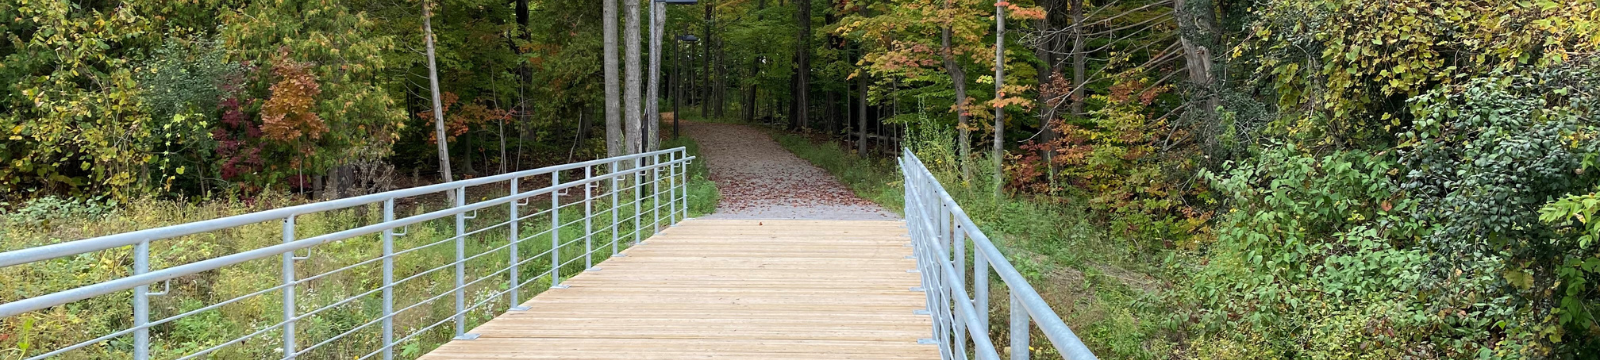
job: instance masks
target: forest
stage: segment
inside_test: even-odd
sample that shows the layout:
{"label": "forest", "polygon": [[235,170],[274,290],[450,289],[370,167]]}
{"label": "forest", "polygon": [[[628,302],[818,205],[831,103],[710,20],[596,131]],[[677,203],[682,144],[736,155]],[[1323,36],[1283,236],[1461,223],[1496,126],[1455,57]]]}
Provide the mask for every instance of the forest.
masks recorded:
{"label": "forest", "polygon": [[[460,0],[0,0],[0,250],[76,238],[115,218],[173,224],[174,207],[228,213],[275,203],[308,202],[664,148],[679,120],[761,125],[792,152],[833,173],[863,197],[895,210],[902,206],[893,157],[915,151],[939,176],[1100,357],[1110,359],[1592,359],[1600,356],[1600,133],[1600,2],[1592,0],[999,0],[702,0],[691,6],[642,1]],[[0,354],[30,355],[19,319],[0,322]],[[650,22],[663,22],[664,33],[652,37]]]}

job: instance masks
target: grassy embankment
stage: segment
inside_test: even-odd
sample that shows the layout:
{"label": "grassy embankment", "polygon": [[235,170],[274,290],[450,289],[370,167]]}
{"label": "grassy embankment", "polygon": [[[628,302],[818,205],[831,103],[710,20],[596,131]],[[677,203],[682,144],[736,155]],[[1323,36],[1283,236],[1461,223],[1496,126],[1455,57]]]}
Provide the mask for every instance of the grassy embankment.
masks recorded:
{"label": "grassy embankment", "polygon": [[[1079,336],[1102,358],[1133,359],[1164,359],[1177,350],[1161,294],[1167,283],[1152,275],[1161,273],[1160,261],[1141,254],[1097,227],[1087,214],[1061,199],[1036,199],[1009,197],[997,199],[991,195],[992,180],[979,175],[964,187],[950,157],[934,152],[921,156],[962,207],[1052,305]],[[774,131],[772,136],[788,150],[833,174],[858,195],[899,213],[904,203],[898,166],[893,158],[855,156],[852,151],[832,142],[818,142],[807,136]],[[997,289],[990,304],[997,304],[991,313],[992,334],[1005,334],[1006,315],[1004,292]],[[1054,355],[1041,334],[1035,334],[1035,355]],[[989,161],[975,161],[973,174],[990,174]],[[996,344],[1004,344],[1003,335]]]}
{"label": "grassy embankment", "polygon": [[[373,234],[320,245],[295,266],[297,279],[334,272],[296,285],[297,341],[302,350],[364,325],[370,325],[301,355],[305,358],[350,359],[366,355],[381,346],[381,327],[370,323],[381,316],[381,261],[365,262],[382,257],[380,236]],[[0,216],[0,251],[9,250],[259,211],[305,202],[283,194],[265,194],[249,199],[216,199],[200,201],[140,200],[117,205],[57,200],[37,201]],[[401,358],[414,358],[446,342],[452,335],[454,273],[450,264],[454,259],[454,232],[453,216],[410,226],[405,236],[395,236],[395,256],[395,339],[410,337],[396,346]],[[282,321],[282,292],[271,290],[151,328],[154,358],[171,358],[216,346],[267,328],[246,341],[226,346],[214,354],[220,358],[264,358],[281,356],[282,330],[268,328]],[[123,291],[0,320],[0,357],[11,358],[32,356],[128,328],[132,323],[132,291]],[[466,303],[483,305],[467,314],[469,330],[509,308],[507,295],[496,294],[509,289],[507,207],[494,207],[467,221],[467,232],[482,231],[465,236],[467,267]],[[281,257],[274,256],[172,280],[170,294],[151,298],[151,320],[166,318],[281,285]],[[0,294],[0,304],[127,276],[132,266],[132,247],[122,247],[66,258],[0,269],[7,290]],[[270,221],[232,229],[151,242],[152,269],[160,269],[281,243],[282,221]],[[549,287],[551,235],[550,198],[542,196],[521,208],[519,255],[522,259],[520,298],[526,300]],[[561,199],[561,275],[566,278],[585,269],[583,208],[580,192],[570,192]],[[381,207],[373,205],[297,217],[296,236],[302,239],[381,221]],[[689,166],[689,217],[713,212],[719,195],[702,160]],[[610,198],[595,198],[591,261],[600,262],[611,255]],[[123,336],[64,354],[64,358],[126,358],[132,355],[132,336]],[[401,202],[397,218],[443,209],[443,196]],[[468,190],[471,202],[507,195],[504,182]],[[628,248],[633,224],[624,220],[616,231],[622,239],[616,247]],[[648,235],[654,204],[647,196],[641,204],[645,230]],[[623,193],[618,218],[633,217],[631,193]],[[663,142],[663,148],[687,146],[691,155],[699,152],[696,143],[686,139]],[[529,181],[522,188],[537,188]]]}

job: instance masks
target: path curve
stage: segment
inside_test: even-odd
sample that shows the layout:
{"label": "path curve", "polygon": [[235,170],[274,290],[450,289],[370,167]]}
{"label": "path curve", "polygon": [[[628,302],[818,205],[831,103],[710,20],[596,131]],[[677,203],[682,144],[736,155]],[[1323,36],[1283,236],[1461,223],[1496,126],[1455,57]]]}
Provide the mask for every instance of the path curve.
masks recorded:
{"label": "path curve", "polygon": [[763,131],[746,125],[714,123],[685,122],[681,123],[683,133],[699,143],[701,157],[708,163],[711,178],[719,187],[722,197],[715,213],[704,217],[716,219],[808,219],[831,220],[899,220],[899,216],[855,195],[845,186],[825,171],[790,153]]}

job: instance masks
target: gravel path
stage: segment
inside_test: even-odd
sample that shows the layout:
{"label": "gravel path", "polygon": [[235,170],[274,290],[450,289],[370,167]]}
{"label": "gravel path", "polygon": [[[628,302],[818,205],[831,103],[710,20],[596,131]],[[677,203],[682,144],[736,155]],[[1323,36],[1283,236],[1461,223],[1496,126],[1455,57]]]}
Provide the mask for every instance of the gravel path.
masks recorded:
{"label": "gravel path", "polygon": [[694,123],[685,121],[682,125],[683,133],[699,142],[701,158],[709,163],[711,178],[719,187],[722,197],[715,213],[704,218],[729,219],[814,219],[837,220],[892,220],[900,217],[856,195],[825,171],[790,153],[762,131],[745,125],[709,123]]}

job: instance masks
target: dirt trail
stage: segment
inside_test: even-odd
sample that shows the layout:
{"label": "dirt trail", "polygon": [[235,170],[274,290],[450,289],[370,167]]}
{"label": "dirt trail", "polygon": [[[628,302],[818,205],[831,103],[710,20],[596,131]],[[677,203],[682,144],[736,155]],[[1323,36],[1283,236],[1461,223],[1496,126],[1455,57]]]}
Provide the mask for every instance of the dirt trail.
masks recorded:
{"label": "dirt trail", "polygon": [[698,123],[685,121],[681,124],[683,134],[699,142],[701,155],[710,168],[711,178],[721,190],[722,198],[715,213],[704,218],[737,219],[794,219],[873,220],[899,219],[899,216],[855,195],[846,187],[825,171],[790,153],[765,133],[749,126],[736,124]]}

